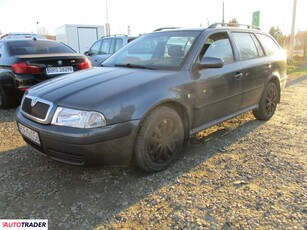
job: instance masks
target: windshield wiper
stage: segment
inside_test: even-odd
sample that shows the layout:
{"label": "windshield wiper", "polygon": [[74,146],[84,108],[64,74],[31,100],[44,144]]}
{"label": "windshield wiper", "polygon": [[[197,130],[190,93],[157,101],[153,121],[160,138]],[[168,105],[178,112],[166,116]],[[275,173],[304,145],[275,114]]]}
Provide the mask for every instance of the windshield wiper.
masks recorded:
{"label": "windshield wiper", "polygon": [[128,63],[126,64],[117,64],[114,66],[119,67],[124,67],[133,68],[146,69],[152,70],[156,69],[151,67],[140,65]]}

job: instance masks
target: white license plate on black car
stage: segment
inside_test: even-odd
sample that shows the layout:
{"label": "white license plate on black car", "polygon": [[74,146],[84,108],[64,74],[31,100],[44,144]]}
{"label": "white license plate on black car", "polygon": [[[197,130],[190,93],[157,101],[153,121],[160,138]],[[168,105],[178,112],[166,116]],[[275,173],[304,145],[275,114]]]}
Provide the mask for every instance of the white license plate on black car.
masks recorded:
{"label": "white license plate on black car", "polygon": [[47,75],[63,74],[71,73],[75,72],[73,71],[73,67],[71,66],[63,66],[59,67],[47,67],[46,70]]}
{"label": "white license plate on black car", "polygon": [[34,131],[31,129],[19,123],[18,124],[19,130],[22,135],[26,138],[39,145],[41,145],[39,136],[38,132]]}

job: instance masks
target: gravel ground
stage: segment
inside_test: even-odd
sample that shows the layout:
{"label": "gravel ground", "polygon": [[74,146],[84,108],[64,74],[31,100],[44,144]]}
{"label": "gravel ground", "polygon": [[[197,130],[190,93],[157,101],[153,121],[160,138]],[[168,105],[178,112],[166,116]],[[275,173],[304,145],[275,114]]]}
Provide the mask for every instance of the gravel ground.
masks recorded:
{"label": "gravel ground", "polygon": [[192,137],[179,160],[170,169],[154,174],[148,174],[132,168],[90,168],[70,166],[49,160],[27,147],[18,133],[14,119],[14,109],[6,111],[0,109],[0,219],[20,219],[25,218],[49,220],[49,229],[231,229],[307,229],[307,179],[306,175],[307,153],[307,78],[301,78],[283,91],[282,100],[274,117],[268,123],[255,120],[251,112],[213,127]]}

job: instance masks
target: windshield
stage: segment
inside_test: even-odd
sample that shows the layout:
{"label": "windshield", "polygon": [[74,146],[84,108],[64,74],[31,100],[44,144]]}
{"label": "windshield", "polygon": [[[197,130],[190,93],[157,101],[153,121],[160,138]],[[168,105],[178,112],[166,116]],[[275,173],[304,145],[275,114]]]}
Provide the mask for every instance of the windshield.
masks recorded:
{"label": "windshield", "polygon": [[145,35],[135,40],[116,53],[104,62],[102,66],[116,66],[134,68],[161,69],[176,69],[182,66],[183,62],[185,59],[200,32],[196,31],[171,31],[166,32],[162,32]]}
{"label": "windshield", "polygon": [[13,41],[8,43],[9,50],[11,55],[23,55],[42,54],[46,54],[65,53],[75,53],[75,51],[69,47],[61,43],[52,41],[44,40],[23,40],[21,41]]}

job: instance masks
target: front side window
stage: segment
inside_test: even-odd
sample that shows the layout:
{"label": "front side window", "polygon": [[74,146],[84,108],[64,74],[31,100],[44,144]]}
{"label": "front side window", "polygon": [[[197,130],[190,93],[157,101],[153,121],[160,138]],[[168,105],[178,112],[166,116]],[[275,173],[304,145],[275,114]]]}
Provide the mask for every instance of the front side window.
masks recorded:
{"label": "front side window", "polygon": [[213,57],[220,58],[224,60],[224,64],[229,64],[234,62],[234,57],[232,48],[230,42],[229,38],[226,32],[222,32],[224,33],[217,33],[212,35],[207,39],[203,48],[200,55],[201,57],[199,58],[206,57]]}
{"label": "front side window", "polygon": [[268,55],[272,55],[277,53],[280,52],[280,49],[277,43],[270,37],[266,35],[262,34],[257,34],[257,36],[258,36],[266,51]]}
{"label": "front side window", "polygon": [[252,38],[250,33],[243,33],[239,32],[241,33],[233,33],[235,40],[236,43],[239,49],[240,54],[242,61],[251,59],[259,57],[258,51],[256,46]]}
{"label": "front side window", "polygon": [[95,42],[91,48],[90,51],[91,55],[95,55],[99,54],[101,44],[101,40],[100,40],[96,42]]}
{"label": "front side window", "polygon": [[139,67],[157,69],[174,69],[179,68],[182,64],[194,43],[197,36],[201,33],[198,31],[171,31],[165,32],[154,33],[142,36],[133,42],[125,46],[106,61],[104,63],[105,66],[122,66]]}

